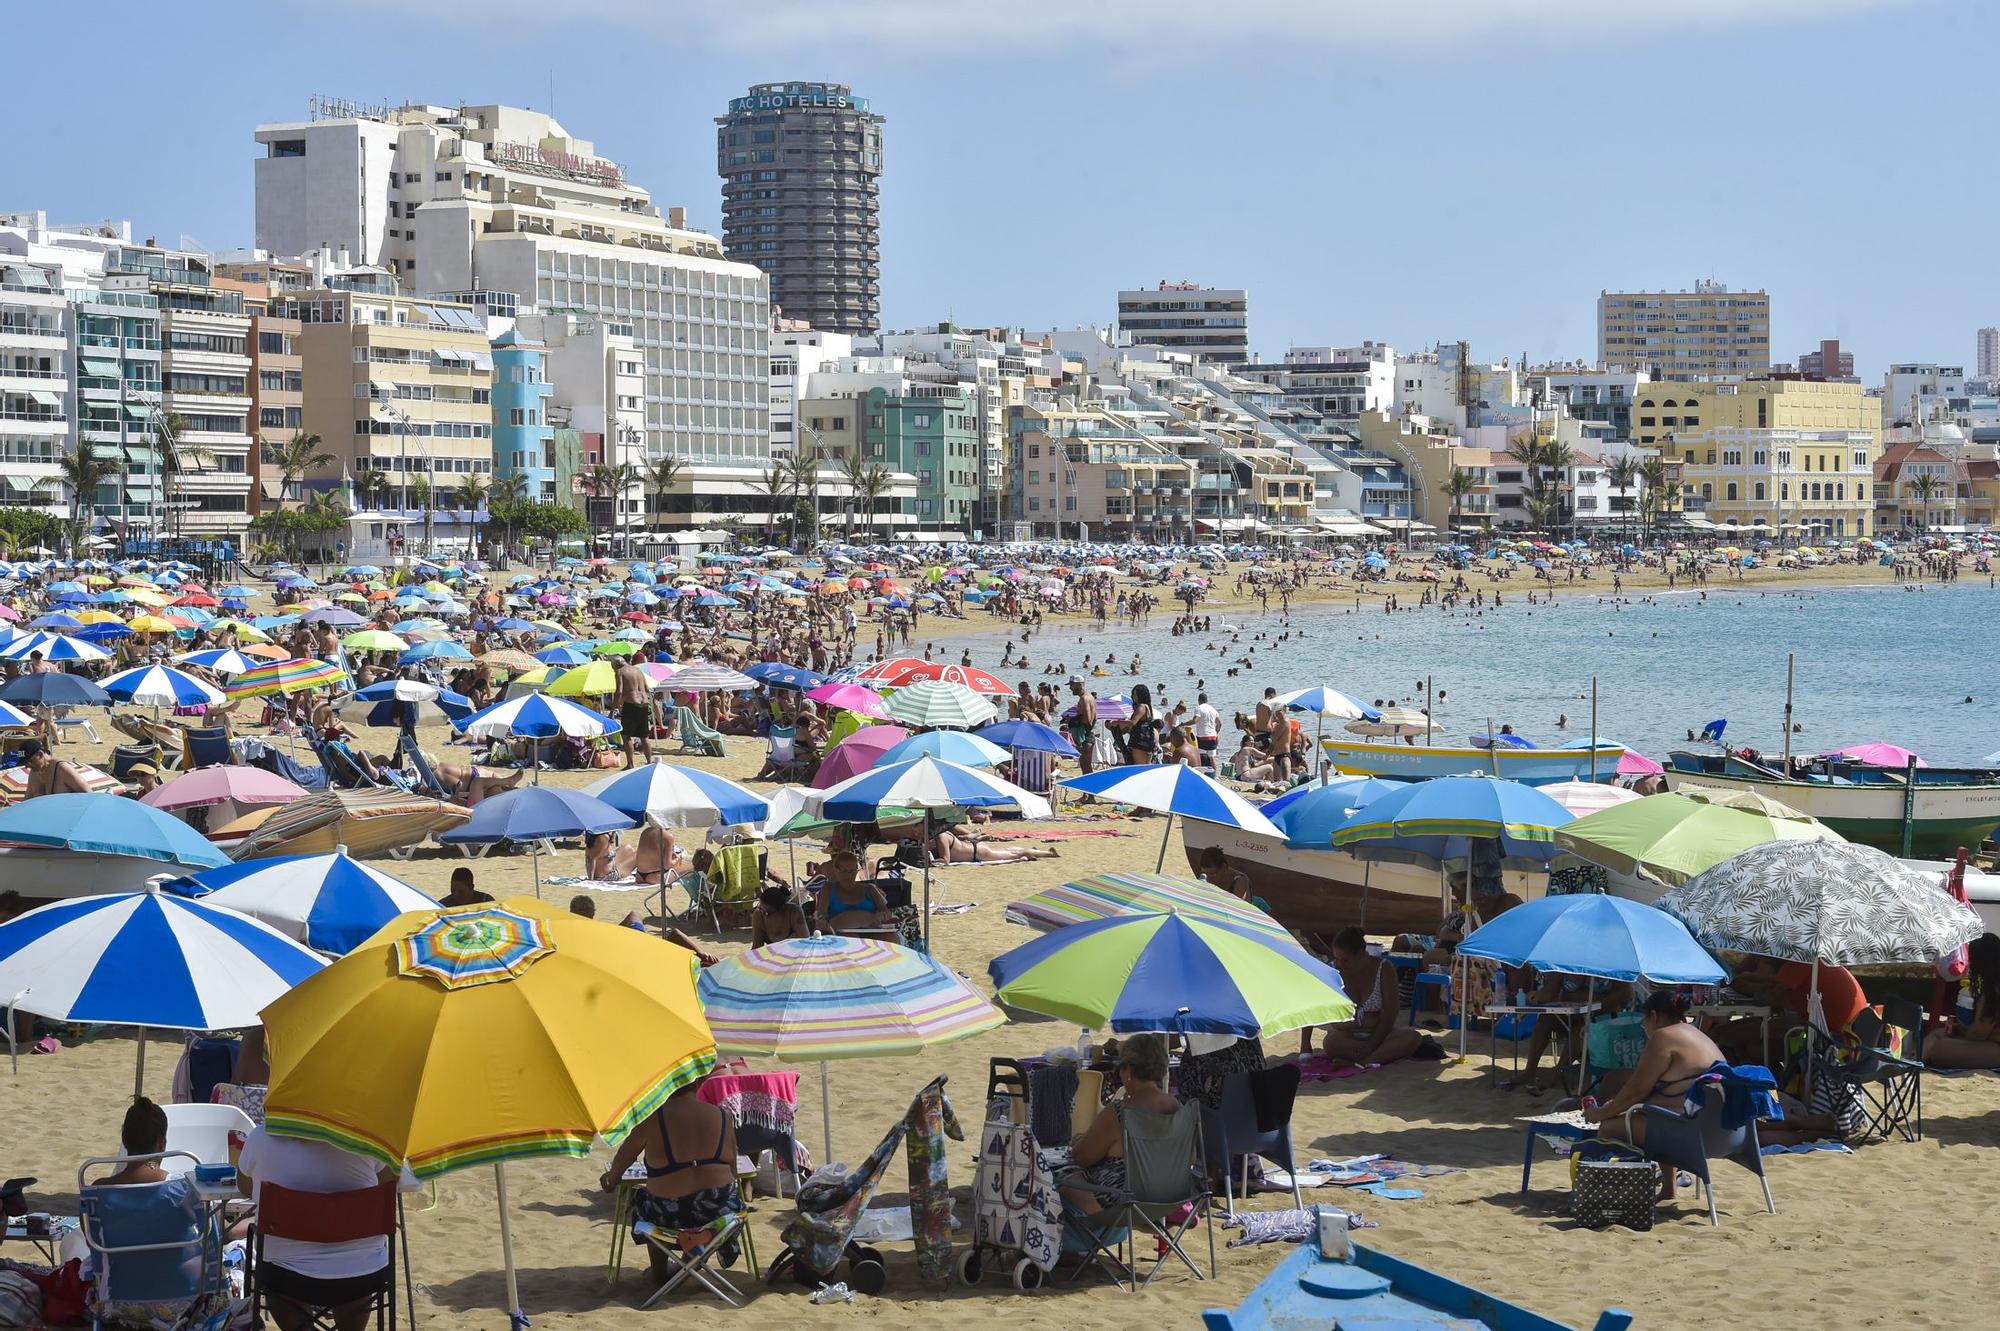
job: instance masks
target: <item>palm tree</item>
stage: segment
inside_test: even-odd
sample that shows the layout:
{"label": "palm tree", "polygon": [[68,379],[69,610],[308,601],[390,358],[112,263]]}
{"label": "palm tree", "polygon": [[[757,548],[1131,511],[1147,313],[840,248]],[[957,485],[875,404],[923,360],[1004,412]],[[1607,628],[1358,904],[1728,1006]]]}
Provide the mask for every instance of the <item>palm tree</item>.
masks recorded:
{"label": "palm tree", "polygon": [[1906,493],[1915,495],[1919,502],[1918,528],[1920,532],[1928,528],[1930,515],[1928,507],[1933,498],[1946,487],[1941,478],[1924,472],[1908,478],[1905,483]]}
{"label": "palm tree", "polygon": [[653,499],[653,512],[659,526],[664,529],[668,497],[675,487],[679,477],[687,468],[685,460],[669,456],[663,456],[651,459],[643,470],[642,479],[644,486]]}
{"label": "palm tree", "polygon": [[1651,528],[1657,520],[1667,482],[1667,464],[1661,456],[1655,454],[1644,459],[1639,466],[1640,479],[1643,485],[1640,502],[1642,527]]}
{"label": "palm tree", "polygon": [[789,492],[787,472],[782,465],[774,463],[768,470],[752,478],[750,484],[755,495],[765,501],[765,546],[773,545],[775,541],[775,529],[778,506]]}
{"label": "palm tree", "polygon": [[97,491],[120,475],[123,466],[93,455],[87,444],[80,444],[77,448],[62,455],[59,461],[61,483],[69,489],[71,510],[69,547],[72,558],[81,558],[83,533],[88,526]]}
{"label": "palm tree", "polygon": [[365,507],[379,507],[392,487],[385,472],[370,468],[357,472],[352,484],[357,498]]}
{"label": "palm tree", "polygon": [[322,448],[322,441],[319,435],[299,432],[276,450],[270,461],[279,469],[281,484],[276,510],[282,513],[285,501],[292,489],[306,474],[332,465],[336,459],[334,454]]}
{"label": "palm tree", "polygon": [[489,489],[488,481],[482,475],[472,474],[461,479],[454,488],[454,495],[458,505],[467,513],[468,545],[475,558],[479,552],[479,542],[477,512],[483,502],[487,500]]}
{"label": "palm tree", "polygon": [[600,463],[588,469],[584,479],[594,495],[599,498],[610,498],[612,505],[612,533],[615,538],[622,535],[624,494],[639,482],[638,469],[631,463],[609,464]]}
{"label": "palm tree", "polygon": [[337,492],[329,490],[317,493],[305,500],[302,511],[313,520],[310,531],[318,548],[317,557],[324,562],[327,532],[345,529],[349,515],[347,505]]}
{"label": "palm tree", "polygon": [[[794,505],[794,537],[804,553],[817,541],[819,470],[823,455],[816,446],[806,445],[795,449],[785,457],[784,466]],[[800,503],[810,515],[809,529],[804,532],[798,531]]]}
{"label": "palm tree", "polygon": [[406,481],[404,489],[408,501],[421,509],[423,513],[424,539],[424,548],[426,559],[434,552],[433,542],[433,487],[428,475],[419,475],[415,479]]}
{"label": "palm tree", "polygon": [[870,465],[861,455],[858,449],[850,449],[839,454],[840,477],[848,492],[849,502],[843,506],[843,542],[851,542],[856,503],[864,490],[864,481]]}
{"label": "palm tree", "polygon": [[890,487],[890,474],[882,464],[870,462],[864,471],[860,485],[860,496],[864,505],[868,535],[873,539],[877,504]]}
{"label": "palm tree", "polygon": [[[1626,494],[1637,482],[1640,476],[1640,465],[1634,457],[1626,455],[1614,459],[1606,468],[1607,478],[1616,489],[1621,500],[1625,498]],[[1620,511],[1629,515],[1629,507],[1621,503]]]}
{"label": "palm tree", "polygon": [[503,554],[511,556],[512,544],[512,520],[517,506],[528,497],[529,482],[527,477],[519,473],[512,472],[494,478],[488,493],[489,515],[497,510],[503,515]]}
{"label": "palm tree", "polygon": [[1473,473],[1464,469],[1454,467],[1444,483],[1444,493],[1450,502],[1450,523],[1455,533],[1458,526],[1462,501],[1477,490],[1478,480]]}

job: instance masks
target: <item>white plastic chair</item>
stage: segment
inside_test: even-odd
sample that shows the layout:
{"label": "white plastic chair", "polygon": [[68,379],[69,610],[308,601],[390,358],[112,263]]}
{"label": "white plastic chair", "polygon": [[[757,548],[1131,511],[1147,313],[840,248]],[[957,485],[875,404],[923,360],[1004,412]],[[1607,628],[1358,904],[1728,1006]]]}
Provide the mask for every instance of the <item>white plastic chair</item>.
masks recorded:
{"label": "white plastic chair", "polygon": [[230,1137],[232,1133],[246,1135],[254,1129],[255,1123],[243,1110],[233,1105],[219,1104],[185,1103],[163,1106],[167,1121],[166,1151],[186,1153],[164,1159],[160,1167],[170,1175],[187,1173],[193,1166],[187,1163],[189,1157],[202,1164],[227,1164],[230,1160]]}

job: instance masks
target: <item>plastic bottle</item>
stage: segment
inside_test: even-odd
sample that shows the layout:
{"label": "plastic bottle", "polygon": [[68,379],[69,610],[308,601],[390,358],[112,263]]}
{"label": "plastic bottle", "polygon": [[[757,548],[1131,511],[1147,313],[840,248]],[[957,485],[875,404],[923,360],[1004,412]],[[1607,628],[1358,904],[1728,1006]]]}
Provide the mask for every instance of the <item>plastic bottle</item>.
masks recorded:
{"label": "plastic bottle", "polygon": [[1514,997],[1514,1004],[1518,1009],[1527,1006],[1527,995],[1524,988],[1517,988]]}
{"label": "plastic bottle", "polygon": [[1089,1028],[1081,1028],[1076,1045],[1076,1053],[1079,1067],[1087,1067],[1091,1063],[1092,1055],[1092,1045],[1091,1032]]}

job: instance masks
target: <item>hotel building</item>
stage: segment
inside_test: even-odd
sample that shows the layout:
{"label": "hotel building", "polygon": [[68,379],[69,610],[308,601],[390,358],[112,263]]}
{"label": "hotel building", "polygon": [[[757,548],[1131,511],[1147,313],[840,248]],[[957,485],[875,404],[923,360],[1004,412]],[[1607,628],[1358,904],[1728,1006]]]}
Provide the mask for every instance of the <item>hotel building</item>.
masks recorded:
{"label": "hotel building", "polygon": [[1763,291],[1733,291],[1721,282],[1699,281],[1692,291],[1601,292],[1597,305],[1598,365],[1604,369],[1646,370],[1654,380],[1685,381],[1711,377],[1754,378],[1770,368],[1770,297]]}

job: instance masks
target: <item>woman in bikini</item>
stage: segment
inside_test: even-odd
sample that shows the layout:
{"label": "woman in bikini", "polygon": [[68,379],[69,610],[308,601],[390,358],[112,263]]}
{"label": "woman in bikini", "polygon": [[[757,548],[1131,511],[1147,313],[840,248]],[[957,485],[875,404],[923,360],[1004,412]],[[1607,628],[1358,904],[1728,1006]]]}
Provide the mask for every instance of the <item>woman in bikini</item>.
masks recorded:
{"label": "woman in bikini", "polygon": [[[600,1180],[600,1189],[613,1192],[629,1165],[643,1156],[646,1185],[634,1194],[632,1220],[648,1222],[665,1235],[705,1228],[743,1210],[736,1174],[737,1149],[733,1124],[721,1109],[698,1098],[693,1084],[681,1088],[624,1139]],[[671,1274],[663,1252],[657,1246],[646,1244],[656,1285]],[[719,1254],[723,1266],[735,1262],[738,1250],[733,1240]]]}
{"label": "woman in bikini", "polygon": [[[1687,1005],[1684,999],[1670,988],[1654,991],[1642,1005],[1642,1021],[1648,1037],[1638,1064],[1629,1072],[1608,1101],[1582,1111],[1587,1122],[1603,1125],[1603,1136],[1641,1146],[1645,1139],[1646,1117],[1630,1112],[1644,1104],[1654,1104],[1682,1113],[1688,1092],[1717,1062],[1728,1062],[1722,1050],[1706,1033],[1686,1021]],[[1661,1199],[1670,1199],[1674,1193],[1674,1171],[1667,1170]]]}
{"label": "woman in bikini", "polygon": [[[1347,994],[1357,1002],[1353,1019],[1324,1028],[1323,1047],[1326,1057],[1336,1064],[1387,1064],[1419,1054],[1427,1043],[1435,1050],[1436,1044],[1414,1028],[1399,1025],[1401,1002],[1393,967],[1383,958],[1369,955],[1365,936],[1358,927],[1349,927],[1339,932],[1332,941],[1331,958]],[[1301,1031],[1302,1053],[1310,1049],[1313,1027]]]}
{"label": "woman in bikini", "polygon": [[1012,863],[1059,857],[1055,847],[1001,846],[991,844],[980,833],[955,831],[949,828],[941,828],[931,837],[930,850],[937,862],[944,864],[967,863]]}
{"label": "woman in bikini", "polygon": [[816,915],[832,932],[841,933],[857,930],[877,931],[890,927],[893,922],[884,894],[871,883],[860,881],[858,860],[852,853],[844,850],[833,853],[826,865],[827,878],[816,894]]}

